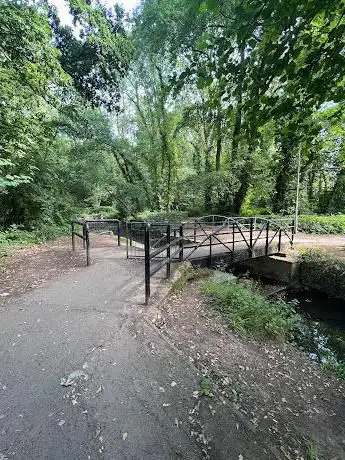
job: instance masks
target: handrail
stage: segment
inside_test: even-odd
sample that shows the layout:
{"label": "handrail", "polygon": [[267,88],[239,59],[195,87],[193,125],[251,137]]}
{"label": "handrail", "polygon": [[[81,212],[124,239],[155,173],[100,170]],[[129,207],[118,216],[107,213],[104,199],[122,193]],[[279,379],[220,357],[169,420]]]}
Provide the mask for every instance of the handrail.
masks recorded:
{"label": "handrail", "polygon": [[[226,251],[233,254],[239,249],[248,251],[248,257],[255,257],[258,253],[258,248],[262,246],[265,255],[275,250],[275,240],[279,251],[281,250],[282,238],[286,236],[291,245],[293,244],[293,224],[288,218],[278,219],[271,219],[264,217],[244,217],[209,215],[183,221],[179,223],[131,221],[126,223],[127,249],[127,258],[129,249],[128,236],[130,240],[130,244],[132,248],[133,236],[137,240],[134,246],[136,252],[138,238],[140,243],[138,247],[144,250],[145,264],[145,299],[148,303],[150,295],[150,278],[165,266],[167,275],[169,279],[171,263],[177,260],[181,262],[192,258],[196,251],[201,247],[205,248],[209,247],[208,262],[211,267],[213,257],[212,250],[213,246],[223,246]],[[205,257],[205,249],[201,252]],[[222,254],[222,250],[218,250],[218,254]]]}

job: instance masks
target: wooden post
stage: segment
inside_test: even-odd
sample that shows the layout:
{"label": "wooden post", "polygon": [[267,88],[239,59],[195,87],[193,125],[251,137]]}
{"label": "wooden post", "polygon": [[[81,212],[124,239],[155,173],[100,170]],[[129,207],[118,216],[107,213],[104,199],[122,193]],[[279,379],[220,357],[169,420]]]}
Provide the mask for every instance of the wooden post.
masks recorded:
{"label": "wooden post", "polygon": [[194,220],[194,235],[193,233],[194,239],[194,243],[196,243],[196,226],[197,228],[196,220]]}

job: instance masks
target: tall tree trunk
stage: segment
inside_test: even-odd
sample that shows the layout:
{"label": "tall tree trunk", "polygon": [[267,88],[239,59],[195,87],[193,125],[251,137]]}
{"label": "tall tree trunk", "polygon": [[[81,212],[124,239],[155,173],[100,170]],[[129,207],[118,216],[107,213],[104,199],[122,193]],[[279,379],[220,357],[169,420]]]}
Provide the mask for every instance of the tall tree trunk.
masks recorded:
{"label": "tall tree trunk", "polygon": [[254,150],[253,144],[249,140],[249,145],[248,149],[247,158],[241,170],[239,178],[240,182],[240,187],[236,193],[234,197],[233,206],[233,212],[237,215],[239,215],[243,203],[245,199],[251,184],[251,180],[253,167],[252,160],[252,154]]}
{"label": "tall tree trunk", "polygon": [[221,108],[219,104],[218,108],[217,119],[217,127],[216,134],[217,138],[216,147],[216,172],[220,171],[221,167],[221,163],[222,145],[222,123]]}
{"label": "tall tree trunk", "polygon": [[287,199],[287,194],[289,186],[291,179],[293,160],[293,149],[289,143],[290,139],[288,136],[282,136],[281,141],[281,150],[282,156],[280,162],[279,169],[278,173],[276,177],[275,188],[275,192],[273,200],[273,212],[278,213],[283,210],[286,210],[288,206]]}
{"label": "tall tree trunk", "polygon": [[221,163],[222,145],[222,135],[221,130],[219,125],[217,132],[217,136],[216,153],[216,171],[219,172],[221,168]]}
{"label": "tall tree trunk", "polygon": [[235,122],[232,139],[231,158],[233,163],[237,159],[238,153],[239,141],[239,137],[241,132],[242,124],[242,108],[243,98],[242,94],[243,90],[243,81],[245,70],[244,66],[245,48],[245,44],[243,43],[239,44],[240,61],[240,68],[238,85],[237,90],[237,103],[235,117]]}
{"label": "tall tree trunk", "polygon": [[[205,188],[205,211],[207,212],[211,212],[212,208],[211,187],[210,183],[207,182]],[[206,150],[205,165],[205,173],[206,179],[207,181],[207,176],[211,171],[211,163],[210,159],[211,155],[211,149],[210,147]]]}

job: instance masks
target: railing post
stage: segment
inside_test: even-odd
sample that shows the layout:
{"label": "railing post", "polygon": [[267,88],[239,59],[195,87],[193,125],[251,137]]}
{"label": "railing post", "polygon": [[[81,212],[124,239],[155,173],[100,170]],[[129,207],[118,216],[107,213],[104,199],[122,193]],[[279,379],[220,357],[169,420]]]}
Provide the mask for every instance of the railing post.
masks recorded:
{"label": "railing post", "polygon": [[193,235],[194,239],[194,243],[196,243],[196,229],[197,227],[196,220],[194,220],[194,230]]}
{"label": "railing post", "polygon": [[74,223],[75,222],[71,221],[71,227],[72,243],[72,251],[75,251],[75,242],[74,227]]}
{"label": "railing post", "polygon": [[128,240],[129,242],[128,237],[128,223],[126,220],[125,224],[125,228],[126,242],[126,257],[128,260],[129,256],[129,247]]}
{"label": "railing post", "polygon": [[209,268],[213,267],[212,266],[212,234],[210,234],[209,237],[209,242],[210,240],[209,247]]}
{"label": "railing post", "polygon": [[85,228],[85,232],[86,246],[86,256],[87,266],[91,265],[90,264],[90,246],[89,231],[88,224],[86,223],[84,224]]}
{"label": "railing post", "polygon": [[280,254],[281,248],[281,243],[282,231],[280,228],[279,233],[278,247],[278,251]]}
{"label": "railing post", "polygon": [[235,223],[233,223],[232,226],[232,250],[234,254],[235,246]]}
{"label": "railing post", "polygon": [[266,233],[266,237],[265,252],[266,257],[268,254],[269,237],[269,222],[267,219]]}
{"label": "railing post", "polygon": [[250,249],[250,257],[254,256],[253,255],[253,229],[254,219],[252,218],[250,218],[250,245],[249,243]]}
{"label": "railing post", "polygon": [[150,244],[149,246],[150,238],[150,224],[145,225],[144,233],[144,237],[145,259],[145,302],[146,306],[149,302],[150,294]]}
{"label": "railing post", "polygon": [[117,225],[117,232],[118,246],[121,246],[121,242],[120,229],[120,223],[118,220]]}
{"label": "railing post", "polygon": [[129,234],[130,242],[130,246],[132,246],[132,222],[129,222]]}
{"label": "railing post", "polygon": [[85,225],[82,226],[83,240],[83,249],[86,249],[86,236],[85,229]]}
{"label": "railing post", "polygon": [[167,227],[167,246],[168,244],[167,251],[167,258],[166,275],[167,279],[169,279],[171,274],[171,259],[170,261],[171,253],[171,248],[170,243],[171,245],[171,238],[170,234],[171,232],[171,228],[170,223]]}
{"label": "railing post", "polygon": [[294,241],[295,229],[295,222],[293,218],[292,224],[291,239],[291,248],[293,248]]}
{"label": "railing post", "polygon": [[180,247],[179,260],[181,262],[183,262],[184,258],[184,251],[183,234],[183,224],[181,224],[179,230],[180,237],[179,246]]}

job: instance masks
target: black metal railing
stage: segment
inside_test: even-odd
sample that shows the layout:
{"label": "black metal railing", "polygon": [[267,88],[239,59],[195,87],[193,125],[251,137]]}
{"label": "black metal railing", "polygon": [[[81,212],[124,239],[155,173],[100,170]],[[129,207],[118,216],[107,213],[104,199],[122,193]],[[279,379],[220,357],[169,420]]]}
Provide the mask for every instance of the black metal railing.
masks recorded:
{"label": "black metal railing", "polygon": [[[207,259],[207,264],[211,268],[215,256],[222,256],[227,253],[231,254],[234,260],[236,254],[244,251],[245,257],[250,258],[282,251],[283,244],[287,243],[293,246],[294,230],[294,223],[289,219],[272,219],[253,217],[230,217],[215,215],[209,215],[179,223],[159,222],[128,221],[122,224],[119,220],[113,219],[72,220],[72,249],[75,250],[75,237],[81,237],[86,254],[87,265],[90,265],[90,233],[109,229],[117,236],[117,245],[121,246],[121,233],[126,238],[126,258],[145,259],[145,300],[148,304],[151,292],[151,278],[165,267],[165,278],[171,278],[171,263],[195,259]],[[75,229],[77,225],[81,227],[82,234]]]}
{"label": "black metal railing", "polygon": [[[145,267],[145,303],[149,303],[151,278],[153,276],[163,268],[166,267],[166,278],[169,279],[171,275],[171,264],[176,261],[183,262],[184,252],[183,225],[177,226],[173,224],[159,224],[155,223],[153,224],[147,223],[144,228],[144,245]],[[156,234],[156,238],[152,239],[152,234]]]}
{"label": "black metal railing", "polygon": [[[85,221],[71,220],[71,229],[72,247],[72,251],[76,251],[76,242],[75,237],[82,239],[83,243],[83,247],[86,251],[86,263],[88,267],[90,264],[90,248],[89,227],[88,225]],[[82,231],[82,234],[76,231],[76,226],[80,226]]]}
{"label": "black metal railing", "polygon": [[[117,243],[119,247],[121,244],[121,224],[119,220],[115,219],[96,219],[78,220],[74,219],[76,220],[71,220],[71,228],[72,246],[72,250],[75,251],[76,249],[76,242],[75,237],[82,239],[83,243],[83,247],[86,251],[86,263],[88,267],[91,263],[90,254],[90,233],[102,231],[106,228],[112,232],[113,234],[117,236]],[[76,232],[76,226],[81,227],[82,233]]]}
{"label": "black metal railing", "polygon": [[170,278],[172,262],[202,258],[207,258],[208,266],[211,267],[214,256],[230,252],[234,256],[237,251],[245,251],[248,258],[280,252],[284,243],[293,244],[293,221],[272,220],[252,217],[244,218],[235,218],[216,215],[212,216],[206,216],[178,224],[162,222],[149,223],[145,222],[126,222],[126,248],[127,258],[145,258],[145,298],[147,303],[150,296],[150,278],[166,266],[166,277]]}

